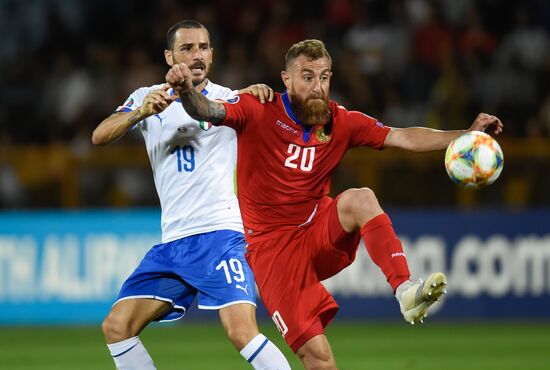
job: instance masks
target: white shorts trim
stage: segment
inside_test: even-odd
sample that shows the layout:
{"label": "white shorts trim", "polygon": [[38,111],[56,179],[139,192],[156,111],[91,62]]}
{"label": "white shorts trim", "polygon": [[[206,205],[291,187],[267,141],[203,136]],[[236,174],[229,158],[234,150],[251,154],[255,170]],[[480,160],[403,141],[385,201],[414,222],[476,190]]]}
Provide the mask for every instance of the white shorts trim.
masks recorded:
{"label": "white shorts trim", "polygon": [[177,240],[193,236],[207,233],[211,232],[228,230],[233,231],[240,233],[244,235],[244,230],[242,224],[226,224],[222,225],[216,225],[205,227],[199,228],[195,228],[181,232],[177,233],[167,233],[162,236],[161,244],[165,244]]}
{"label": "white shorts trim", "polygon": [[240,301],[235,301],[227,303],[222,305],[216,306],[212,306],[198,305],[199,310],[200,309],[207,310],[216,310],[227,307],[232,305],[244,303],[247,303],[254,306],[254,307],[258,307],[257,306],[254,302],[246,300],[238,300]]}
{"label": "white shorts trim", "polygon": [[183,311],[180,315],[172,319],[167,319],[159,320],[159,322],[169,322],[178,320],[185,316],[187,308],[175,304],[173,300],[168,298],[156,296],[154,295],[136,295],[134,296],[128,296],[121,298],[114,302],[112,306],[114,306],[119,302],[124,300],[133,299],[152,299],[170,303],[174,309]]}

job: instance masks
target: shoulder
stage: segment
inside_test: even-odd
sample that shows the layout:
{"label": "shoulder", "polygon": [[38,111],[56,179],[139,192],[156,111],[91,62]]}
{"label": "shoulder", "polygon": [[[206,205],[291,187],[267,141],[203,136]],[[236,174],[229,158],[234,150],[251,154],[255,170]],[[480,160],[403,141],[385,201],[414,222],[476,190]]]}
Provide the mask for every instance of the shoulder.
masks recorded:
{"label": "shoulder", "polygon": [[142,101],[144,97],[152,91],[158,90],[162,88],[165,84],[157,84],[151,86],[141,87],[135,90],[132,94],[132,96],[133,96]]}
{"label": "shoulder", "polygon": [[161,84],[157,84],[145,87],[142,87],[136,90],[136,92],[139,92],[145,94],[145,95],[152,91],[159,90],[164,87],[165,84],[163,83],[159,83]]}
{"label": "shoulder", "polygon": [[212,81],[208,81],[208,83],[205,88],[207,92],[207,97],[214,99],[220,98],[221,99],[227,99],[237,94],[237,92],[230,89],[230,88],[217,84],[213,83]]}
{"label": "shoulder", "polygon": [[233,105],[251,107],[255,107],[263,105],[259,100],[259,99],[251,94],[247,93],[239,93],[241,94],[237,94],[233,95],[223,101],[228,105]]}
{"label": "shoulder", "polygon": [[331,109],[336,120],[345,123],[351,124],[360,122],[364,122],[366,121],[375,124],[379,121],[375,118],[370,116],[369,115],[359,111],[349,110],[343,106],[331,100],[330,102]]}

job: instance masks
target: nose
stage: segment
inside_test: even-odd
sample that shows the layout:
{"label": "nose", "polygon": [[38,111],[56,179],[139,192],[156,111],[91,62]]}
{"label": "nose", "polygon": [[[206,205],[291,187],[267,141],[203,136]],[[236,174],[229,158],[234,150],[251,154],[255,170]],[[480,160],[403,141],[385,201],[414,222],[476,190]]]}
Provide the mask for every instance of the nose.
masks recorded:
{"label": "nose", "polygon": [[200,53],[200,48],[196,47],[192,49],[194,50],[193,51],[192,56],[193,60],[203,60],[203,56],[201,52]]}
{"label": "nose", "polygon": [[320,79],[315,79],[315,81],[313,87],[313,92],[318,93],[322,92],[321,91],[321,83]]}

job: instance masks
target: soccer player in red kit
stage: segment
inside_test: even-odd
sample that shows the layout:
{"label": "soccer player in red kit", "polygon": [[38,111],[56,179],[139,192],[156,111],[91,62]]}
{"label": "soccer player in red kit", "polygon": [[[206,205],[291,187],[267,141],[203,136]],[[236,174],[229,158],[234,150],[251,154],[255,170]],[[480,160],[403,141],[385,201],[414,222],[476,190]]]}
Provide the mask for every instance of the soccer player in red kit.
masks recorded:
{"label": "soccer player in red kit", "polygon": [[[362,113],[348,110],[329,99],[329,88],[331,76],[331,58],[320,40],[306,40],[292,46],[286,54],[286,68],[281,74],[287,90],[284,94],[276,94],[274,100],[263,105],[253,97],[240,95],[225,102],[210,101],[191,88],[189,69],[183,64],[172,66],[165,79],[178,93],[185,109],[193,118],[236,129],[238,140],[237,179],[239,200],[248,246],[246,256],[255,276],[261,296],[269,312],[288,344],[297,354],[307,369],[336,369],[336,364],[323,329],[337,313],[338,305],[320,282],[334,275],[353,262],[361,237],[370,256],[383,272],[395,294],[405,319],[412,323],[423,320],[428,309],[445,292],[446,278],[442,273],[434,273],[424,282],[411,282],[405,254],[388,216],[381,208],[374,193],[369,188],[349,189],[333,199],[328,196],[331,177],[347,149],[358,146],[367,146],[377,149],[392,147],[418,152],[444,149],[450,142],[464,131],[441,131],[418,127],[401,129],[391,128]],[[499,134],[503,124],[495,117],[481,112],[468,130],[483,131],[492,125]]]}

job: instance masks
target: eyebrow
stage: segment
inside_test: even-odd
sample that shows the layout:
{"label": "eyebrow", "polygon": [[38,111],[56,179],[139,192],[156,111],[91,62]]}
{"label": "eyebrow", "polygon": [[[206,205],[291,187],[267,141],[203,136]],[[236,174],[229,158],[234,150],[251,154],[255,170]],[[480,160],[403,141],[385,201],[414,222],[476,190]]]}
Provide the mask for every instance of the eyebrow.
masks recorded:
{"label": "eyebrow", "polygon": [[209,42],[200,42],[198,43],[183,43],[177,46],[179,47],[179,48],[191,46],[197,44],[199,45],[197,46],[210,46]]}
{"label": "eyebrow", "polygon": [[[315,73],[315,71],[311,69],[307,68],[305,68],[301,70],[301,73]],[[328,68],[324,68],[320,73],[320,74],[329,73],[332,71]]]}

